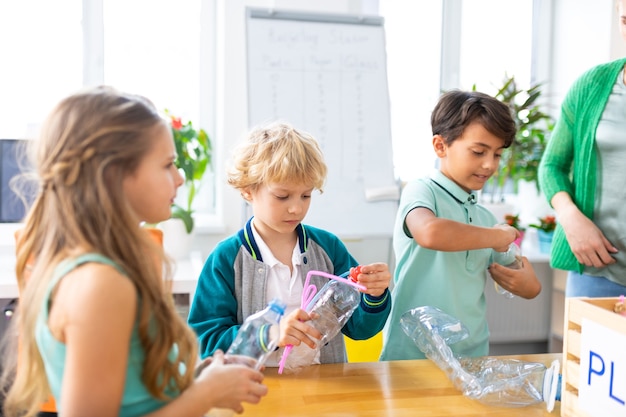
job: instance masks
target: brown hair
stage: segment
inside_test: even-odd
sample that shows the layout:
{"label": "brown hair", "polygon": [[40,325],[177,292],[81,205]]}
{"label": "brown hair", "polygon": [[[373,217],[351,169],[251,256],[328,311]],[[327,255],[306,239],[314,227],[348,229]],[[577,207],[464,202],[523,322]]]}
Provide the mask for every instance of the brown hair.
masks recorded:
{"label": "brown hair", "polygon": [[509,107],[497,99],[484,93],[473,91],[469,92],[454,90],[445,93],[441,96],[431,115],[431,123],[433,136],[438,135],[442,136],[448,146],[461,136],[466,127],[475,122],[479,123],[490,133],[504,141],[504,147],[508,148],[512,143],[516,134],[516,126]]}

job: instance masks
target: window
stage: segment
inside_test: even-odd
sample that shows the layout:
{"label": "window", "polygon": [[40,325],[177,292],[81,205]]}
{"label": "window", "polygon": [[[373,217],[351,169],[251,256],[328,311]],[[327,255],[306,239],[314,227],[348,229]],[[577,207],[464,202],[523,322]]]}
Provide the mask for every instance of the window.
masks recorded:
{"label": "window", "polygon": [[81,0],[60,0],[52,2],[44,0],[25,0],[21,1],[0,1],[0,54],[2,60],[0,70],[0,138],[21,138],[32,137],[41,122],[59,99],[80,88],[82,84],[82,57]]}
{"label": "window", "polygon": [[501,85],[505,75],[514,76],[520,88],[528,88],[531,82],[533,11],[533,0],[475,0],[471,2],[464,2],[461,17],[461,30],[459,88],[470,90],[475,83],[478,90],[492,95],[496,93]]}
{"label": "window", "polygon": [[442,23],[442,1],[428,1],[400,2],[392,0],[380,0],[380,13],[385,19],[389,88],[391,112],[391,126],[396,176],[404,182],[422,176],[435,167],[436,156],[432,148],[430,121],[430,114],[439,96],[439,83]]}
{"label": "window", "polygon": [[[211,80],[202,80],[202,76],[210,78],[211,71],[206,70],[213,62],[210,45],[211,37],[204,42],[203,29],[215,27],[205,14],[211,5],[211,1],[191,0],[135,0],[131,2],[124,0],[105,0],[103,4],[102,15],[103,29],[103,83],[146,96],[161,110],[167,109],[171,114],[182,118],[184,122],[191,120],[196,128],[202,128],[206,130],[215,148],[214,131],[210,116],[200,113],[202,99],[207,100],[215,95],[210,90]],[[196,221],[201,228],[208,214],[215,212],[215,193],[212,175],[205,175],[201,190],[194,200],[194,208],[197,212]],[[186,190],[182,186],[177,193],[177,202],[183,207],[187,198]]]}
{"label": "window", "polygon": [[[171,113],[205,129],[215,144],[214,135],[213,69],[214,65],[214,0],[56,0],[52,2],[43,0],[0,1],[0,54],[3,58],[0,75],[0,138],[24,138],[33,137],[44,118],[59,100],[84,86],[106,84],[122,90],[143,95],[149,98],[159,110],[168,109]],[[196,208],[200,227],[215,212],[213,175],[208,175],[210,183],[204,184]],[[178,194],[184,198],[184,189]]]}
{"label": "window", "polygon": [[103,62],[104,83],[120,89],[144,95],[152,100],[159,109],[168,109],[174,114],[193,121],[195,126],[199,124],[200,32],[200,0],[179,1],[175,0],[105,0],[103,4],[103,43],[104,47]]}
{"label": "window", "polygon": [[520,87],[527,88],[531,83],[533,23],[533,4],[538,0],[446,0],[422,2],[399,2],[391,0],[380,0],[380,14],[384,16],[387,39],[388,69],[391,109],[392,132],[396,173],[402,181],[408,181],[428,174],[435,167],[436,157],[432,149],[430,122],[430,116],[441,91],[457,88],[469,90],[475,83],[478,90],[494,95],[506,74],[514,75]]}

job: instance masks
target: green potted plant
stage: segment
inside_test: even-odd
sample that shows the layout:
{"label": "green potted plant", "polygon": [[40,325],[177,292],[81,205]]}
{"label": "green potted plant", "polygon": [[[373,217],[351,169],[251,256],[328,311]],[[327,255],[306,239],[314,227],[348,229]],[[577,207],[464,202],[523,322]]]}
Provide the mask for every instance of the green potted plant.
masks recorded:
{"label": "green potted plant", "polygon": [[514,193],[518,191],[518,184],[520,180],[534,183],[539,191],[538,174],[538,167],[554,124],[553,118],[544,111],[541,104],[542,84],[536,84],[527,89],[519,88],[514,76],[505,76],[503,84],[494,96],[509,106],[517,127],[517,133],[515,139],[509,148],[503,152],[498,170],[490,180],[486,190],[491,196],[491,202],[503,201],[504,186],[511,182]]}
{"label": "green potted plant", "polygon": [[191,233],[194,227],[193,208],[193,203],[195,198],[199,191],[203,177],[206,171],[211,168],[212,156],[212,148],[210,138],[204,129],[195,129],[191,121],[183,123],[180,117],[176,117],[172,115],[166,110],[165,112],[170,120],[172,132],[177,154],[176,166],[182,171],[184,178],[184,185],[188,194],[184,205],[174,204],[172,207],[172,218],[177,218],[183,221],[187,233]]}
{"label": "green potted plant", "polygon": [[539,224],[529,224],[529,227],[535,228],[544,232],[549,233],[554,232],[556,225],[556,217],[552,215],[549,215],[539,218]]}

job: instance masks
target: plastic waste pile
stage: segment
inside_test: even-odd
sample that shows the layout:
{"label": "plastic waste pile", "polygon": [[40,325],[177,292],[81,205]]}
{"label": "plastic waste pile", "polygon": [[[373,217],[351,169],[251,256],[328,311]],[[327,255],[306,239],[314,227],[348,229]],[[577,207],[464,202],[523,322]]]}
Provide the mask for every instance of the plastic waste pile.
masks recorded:
{"label": "plastic waste pile", "polygon": [[470,332],[458,319],[433,306],[421,306],[405,312],[400,319],[402,329],[415,342],[419,349],[443,371],[463,395],[489,405],[504,407],[522,407],[545,402],[547,411],[552,411],[556,400],[560,400],[561,378],[559,373],[560,365],[558,360],[553,361],[549,368],[540,363],[494,357],[457,358],[449,346],[468,337]]}

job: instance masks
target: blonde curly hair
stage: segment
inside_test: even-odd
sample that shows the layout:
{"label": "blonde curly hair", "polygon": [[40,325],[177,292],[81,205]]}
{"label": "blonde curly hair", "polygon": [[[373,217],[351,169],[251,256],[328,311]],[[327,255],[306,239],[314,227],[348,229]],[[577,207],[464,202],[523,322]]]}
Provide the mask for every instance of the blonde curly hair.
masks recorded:
{"label": "blonde curly hair", "polygon": [[234,150],[233,163],[227,174],[227,182],[236,189],[249,192],[254,191],[261,185],[272,183],[292,183],[309,185],[323,193],[324,182],[327,174],[327,169],[322,152],[318,143],[311,135],[303,131],[299,131],[289,124],[284,122],[275,122],[270,124],[258,126],[249,133],[246,141]]}

